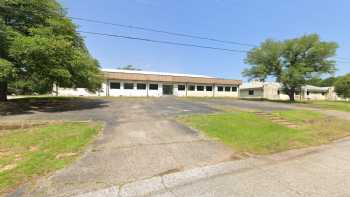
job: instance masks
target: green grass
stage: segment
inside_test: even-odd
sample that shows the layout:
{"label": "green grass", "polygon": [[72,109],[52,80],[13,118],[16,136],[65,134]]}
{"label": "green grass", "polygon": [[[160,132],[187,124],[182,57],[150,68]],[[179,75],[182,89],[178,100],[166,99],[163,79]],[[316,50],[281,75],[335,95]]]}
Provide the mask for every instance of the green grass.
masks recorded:
{"label": "green grass", "polygon": [[320,120],[324,120],[325,118],[326,117],[322,114],[318,112],[305,110],[286,110],[288,111],[274,112],[274,114],[284,118],[292,122],[299,123],[297,124],[302,124],[309,121]]}
{"label": "green grass", "polygon": [[306,103],[319,108],[330,109],[337,110],[341,111],[350,112],[350,102],[342,101],[309,101],[311,102]]}
{"label": "green grass", "polygon": [[246,152],[256,154],[265,154],[279,152],[291,149],[299,148],[327,143],[340,138],[350,135],[350,123],[342,120],[335,119],[331,119],[319,113],[311,111],[295,111],[291,110],[289,111],[279,112],[275,114],[298,125],[298,128],[289,128],[283,125],[271,122],[269,119],[257,116],[253,113],[240,111],[206,115],[199,115],[183,116],[178,118],[179,121],[193,128],[200,130],[210,137],[218,139],[230,146],[238,152]]}
{"label": "green grass", "polygon": [[10,191],[20,184],[30,181],[40,176],[43,176],[49,173],[62,168],[71,163],[82,151],[87,144],[92,141],[93,137],[101,130],[101,124],[89,122],[87,123],[56,123],[49,125],[24,129],[5,131],[0,131],[0,195]]}
{"label": "green grass", "polygon": [[276,114],[292,122],[294,122],[300,125],[300,129],[310,133],[314,136],[313,139],[313,144],[317,145],[318,144],[328,143],[341,138],[346,137],[350,135],[350,122],[344,120],[338,119],[324,115],[319,112],[304,110],[288,110],[290,111],[277,112]]}
{"label": "green grass", "polygon": [[270,122],[270,121],[256,116],[255,114],[247,112],[237,112],[233,113],[225,113],[206,115],[196,115],[180,117],[179,121],[204,132],[210,137],[221,139],[226,144],[232,146],[236,151],[243,152],[247,152],[257,154],[266,154],[303,146],[308,145],[312,142],[311,136],[307,133]]}

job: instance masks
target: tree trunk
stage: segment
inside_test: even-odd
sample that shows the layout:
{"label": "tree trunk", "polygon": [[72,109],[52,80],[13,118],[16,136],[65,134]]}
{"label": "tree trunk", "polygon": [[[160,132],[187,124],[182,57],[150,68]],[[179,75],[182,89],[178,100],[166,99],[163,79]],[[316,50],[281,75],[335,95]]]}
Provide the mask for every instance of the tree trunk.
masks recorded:
{"label": "tree trunk", "polygon": [[6,81],[0,81],[0,101],[7,101],[7,91],[8,87],[7,87],[8,85]]}
{"label": "tree trunk", "polygon": [[295,89],[291,88],[293,89],[290,89],[288,95],[290,99],[290,102],[294,102],[295,100]]}

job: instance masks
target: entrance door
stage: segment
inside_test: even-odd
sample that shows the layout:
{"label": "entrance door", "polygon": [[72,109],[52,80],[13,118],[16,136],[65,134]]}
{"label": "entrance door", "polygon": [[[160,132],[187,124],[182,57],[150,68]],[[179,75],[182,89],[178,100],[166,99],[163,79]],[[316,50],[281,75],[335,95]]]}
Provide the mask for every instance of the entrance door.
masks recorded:
{"label": "entrance door", "polygon": [[173,95],[173,85],[163,85],[163,95]]}

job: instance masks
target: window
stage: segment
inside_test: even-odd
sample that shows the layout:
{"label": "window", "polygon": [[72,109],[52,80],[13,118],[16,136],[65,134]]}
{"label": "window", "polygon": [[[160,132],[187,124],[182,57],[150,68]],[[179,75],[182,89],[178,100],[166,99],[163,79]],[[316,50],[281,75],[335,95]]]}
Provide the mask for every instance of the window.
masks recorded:
{"label": "window", "polygon": [[322,92],[323,97],[325,94],[325,92]]}
{"label": "window", "polygon": [[249,90],[249,95],[254,95],[254,90]]}
{"label": "window", "polygon": [[146,84],[140,83],[137,84],[137,89],[140,90],[145,90],[146,88]]}
{"label": "window", "polygon": [[178,90],[180,91],[184,91],[186,89],[185,86],[186,85],[178,85]]}
{"label": "window", "polygon": [[124,83],[124,89],[133,89],[134,88],[134,84],[132,83]]}
{"label": "window", "polygon": [[225,87],[225,92],[230,92],[231,91],[231,87]]}
{"label": "window", "polygon": [[195,91],[195,86],[194,85],[190,85],[189,88],[190,91]]}
{"label": "window", "polygon": [[237,92],[237,87],[232,87],[232,92]]}
{"label": "window", "polygon": [[206,86],[206,91],[212,91],[212,86]]}
{"label": "window", "polygon": [[150,90],[158,90],[158,84],[150,84],[149,87]]}
{"label": "window", "polygon": [[307,95],[310,95],[310,93],[311,92],[307,91]]}
{"label": "window", "polygon": [[280,90],[278,90],[277,93],[279,96],[281,94]]}
{"label": "window", "polygon": [[197,91],[204,91],[204,86],[197,86]]}
{"label": "window", "polygon": [[110,89],[120,89],[120,83],[111,82],[110,85]]}
{"label": "window", "polygon": [[223,91],[223,87],[222,86],[218,86],[218,90],[219,92]]}

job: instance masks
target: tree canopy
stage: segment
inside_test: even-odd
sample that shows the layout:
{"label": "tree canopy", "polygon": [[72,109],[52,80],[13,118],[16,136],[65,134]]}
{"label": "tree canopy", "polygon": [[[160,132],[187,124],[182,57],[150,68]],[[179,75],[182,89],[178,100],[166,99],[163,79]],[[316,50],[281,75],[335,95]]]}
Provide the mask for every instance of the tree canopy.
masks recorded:
{"label": "tree canopy", "polygon": [[312,85],[320,87],[329,87],[334,86],[335,83],[338,78],[339,77],[331,77],[325,78],[323,79],[319,77],[314,77],[316,78],[313,78],[307,81],[308,86],[309,85]]}
{"label": "tree canopy", "polygon": [[347,75],[339,77],[335,83],[335,91],[340,95],[341,95],[346,98],[350,98],[350,74],[347,74]]}
{"label": "tree canopy", "polygon": [[0,41],[1,45],[0,50],[0,100],[6,100],[7,89],[9,85],[21,81],[46,84],[56,84],[62,87],[84,87],[94,91],[100,88],[101,81],[98,62],[89,53],[84,43],[82,38],[76,30],[77,28],[66,15],[65,11],[56,0],[8,0],[6,1],[0,1]]}
{"label": "tree canopy", "polygon": [[294,95],[296,91],[300,90],[301,86],[306,85],[307,81],[313,78],[321,76],[323,74],[330,74],[335,72],[335,60],[329,59],[335,55],[338,45],[333,42],[322,42],[317,34],[311,34],[309,35],[305,35],[299,38],[284,40],[286,41],[276,41],[269,39],[264,42],[258,47],[255,48],[248,52],[246,59],[246,63],[252,65],[251,67],[243,71],[243,75],[252,79],[258,79],[263,81],[267,79],[267,77],[274,77],[276,81],[282,83],[285,92],[287,92],[291,101],[294,101]]}

